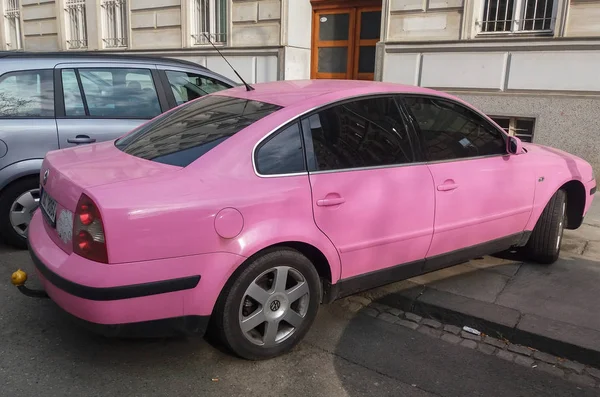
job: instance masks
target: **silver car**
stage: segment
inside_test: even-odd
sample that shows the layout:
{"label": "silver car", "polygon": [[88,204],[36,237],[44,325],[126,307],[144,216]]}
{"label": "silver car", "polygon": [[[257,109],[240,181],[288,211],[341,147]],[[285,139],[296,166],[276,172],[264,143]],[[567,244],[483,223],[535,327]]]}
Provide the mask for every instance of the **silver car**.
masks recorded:
{"label": "silver car", "polygon": [[192,62],[142,56],[126,56],[107,54],[75,53],[5,53],[0,54],[0,239],[10,245],[25,249],[28,224],[39,202],[38,177],[43,158],[48,151],[117,138],[157,115],[179,105],[209,93],[233,87],[236,83]]}

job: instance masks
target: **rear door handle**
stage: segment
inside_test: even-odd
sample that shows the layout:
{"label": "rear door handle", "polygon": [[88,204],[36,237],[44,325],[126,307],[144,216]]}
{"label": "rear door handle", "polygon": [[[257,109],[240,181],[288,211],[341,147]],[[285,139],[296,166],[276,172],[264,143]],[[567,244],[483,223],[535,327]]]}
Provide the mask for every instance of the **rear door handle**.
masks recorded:
{"label": "rear door handle", "polygon": [[87,144],[96,142],[96,139],[90,137],[86,135],[78,135],[74,138],[71,138],[67,139],[68,144],[69,143],[76,144]]}
{"label": "rear door handle", "polygon": [[337,198],[321,199],[316,202],[318,206],[333,206],[343,204],[345,201],[345,199],[341,197]]}
{"label": "rear door handle", "polygon": [[457,184],[453,183],[449,183],[447,184],[443,184],[438,186],[437,189],[439,191],[451,191],[456,189],[460,186]]}

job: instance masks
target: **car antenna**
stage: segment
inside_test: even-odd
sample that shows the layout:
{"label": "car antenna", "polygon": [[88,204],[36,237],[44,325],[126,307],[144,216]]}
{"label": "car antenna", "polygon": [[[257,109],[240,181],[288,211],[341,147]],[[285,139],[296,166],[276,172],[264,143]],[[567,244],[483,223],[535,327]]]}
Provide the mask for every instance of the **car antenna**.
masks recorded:
{"label": "car antenna", "polygon": [[233,67],[226,58],[219,50],[210,39],[207,33],[205,32],[204,31],[204,35],[208,41],[219,54],[231,68],[237,76],[242,82],[245,86],[246,87],[246,91],[252,91],[256,89],[254,88],[247,83]]}

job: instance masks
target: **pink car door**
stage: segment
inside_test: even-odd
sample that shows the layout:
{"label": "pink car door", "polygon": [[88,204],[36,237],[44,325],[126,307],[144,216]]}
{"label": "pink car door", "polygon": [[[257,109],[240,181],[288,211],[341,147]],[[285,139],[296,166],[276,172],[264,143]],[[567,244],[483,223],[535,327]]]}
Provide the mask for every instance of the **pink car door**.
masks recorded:
{"label": "pink car door", "polygon": [[414,134],[408,130],[400,115],[400,109],[393,97],[371,97],[334,104],[302,119],[302,127],[305,138],[315,222],[338,249],[342,264],[341,279],[352,282],[345,286],[351,289],[362,289],[420,273],[433,233],[434,193],[431,173],[425,164],[416,164],[413,145]]}
{"label": "pink car door", "polygon": [[433,239],[427,255],[425,270],[429,271],[478,256],[504,250],[519,242],[532,210],[535,185],[534,176],[526,154],[512,156],[507,154],[505,136],[498,128],[471,109],[449,100],[430,97],[405,97],[405,104],[433,178],[435,189],[435,222]]}

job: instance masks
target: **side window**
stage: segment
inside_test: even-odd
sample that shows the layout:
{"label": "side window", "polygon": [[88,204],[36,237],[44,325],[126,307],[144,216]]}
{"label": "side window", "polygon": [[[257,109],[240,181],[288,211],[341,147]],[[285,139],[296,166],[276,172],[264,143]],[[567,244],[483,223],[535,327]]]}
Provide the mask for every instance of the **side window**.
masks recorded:
{"label": "side window", "polygon": [[177,104],[179,105],[198,98],[205,95],[226,89],[231,88],[231,87],[211,78],[192,73],[172,71],[166,71],[166,75]]}
{"label": "side window", "polygon": [[33,70],[27,71],[8,73],[0,77],[0,117],[5,118],[17,117],[40,118],[50,118],[54,117],[54,101],[53,74],[52,70]]}
{"label": "side window", "polygon": [[78,82],[76,73],[74,69],[62,70],[63,98],[64,96],[65,114],[69,117],[82,117],[86,116],[86,112]]}
{"label": "side window", "polygon": [[299,125],[295,123],[269,138],[258,149],[256,155],[256,164],[258,172],[263,175],[276,175],[297,173],[306,171],[304,156]]}
{"label": "side window", "polygon": [[410,135],[404,123],[398,106],[392,97],[362,99],[334,106],[321,111],[304,120],[303,125],[307,139],[309,167],[311,171],[339,170],[344,169],[404,164],[413,162],[414,158]]}
{"label": "side window", "polygon": [[[115,69],[111,68],[87,69],[71,69],[63,70],[62,75],[66,116],[71,117],[81,117],[86,116],[94,118],[131,118],[150,119],[162,113],[152,74],[149,69]],[[83,90],[83,96],[79,87],[80,83]]]}
{"label": "side window", "polygon": [[425,154],[430,161],[438,161],[473,157],[493,155],[501,155],[506,153],[505,141],[501,133],[484,119],[471,110],[449,101],[431,98],[417,97],[408,97],[403,100],[412,114],[413,122],[418,133]]}

